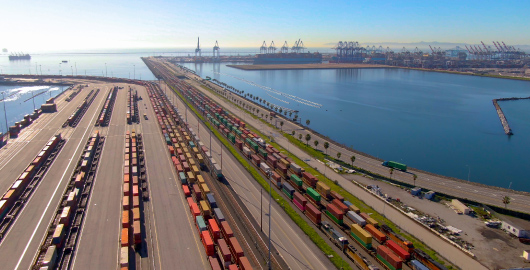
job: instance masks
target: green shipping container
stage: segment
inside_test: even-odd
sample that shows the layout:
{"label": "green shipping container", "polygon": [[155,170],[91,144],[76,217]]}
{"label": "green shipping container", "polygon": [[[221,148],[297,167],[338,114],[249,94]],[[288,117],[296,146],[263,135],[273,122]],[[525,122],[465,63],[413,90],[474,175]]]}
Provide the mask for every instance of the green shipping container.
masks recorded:
{"label": "green shipping container", "polygon": [[372,245],[371,243],[365,243],[360,237],[355,234],[355,233],[352,232],[350,233],[351,235],[356,241],[367,249],[371,249]]}
{"label": "green shipping container", "polygon": [[290,178],[295,185],[299,187],[302,187],[302,184],[303,182],[297,175],[293,174],[290,177]]}
{"label": "green shipping container", "polygon": [[325,210],[326,215],[336,223],[340,225],[343,225],[343,220],[339,220],[329,212],[330,211]]}
{"label": "green shipping container", "polygon": [[388,268],[388,269],[393,270],[398,270],[382,257],[382,256],[378,254],[376,255],[379,260],[385,264]]}
{"label": "green shipping container", "polygon": [[196,222],[198,227],[200,231],[205,231],[207,230],[207,226],[206,225],[203,217],[201,216],[197,216],[196,218]]}
{"label": "green shipping container", "polygon": [[311,198],[317,202],[320,202],[321,198],[321,195],[313,189],[311,188],[307,188],[306,193],[307,191],[307,193]]}
{"label": "green shipping container", "polygon": [[257,152],[259,147],[258,146],[255,142],[252,141],[250,144],[251,148],[253,148],[255,152]]}
{"label": "green shipping container", "polygon": [[293,199],[293,195],[290,195],[292,194],[288,191],[282,188],[283,193],[284,193],[292,200]]}
{"label": "green shipping container", "polygon": [[260,147],[258,152],[261,154],[259,155],[261,155],[266,159],[267,158],[267,154],[268,154],[266,151],[261,148]]}
{"label": "green shipping container", "polygon": [[241,130],[237,129],[235,129],[235,133],[239,136],[241,136],[242,132]]}
{"label": "green shipping container", "polygon": [[227,136],[229,140],[233,143],[235,143],[235,135],[231,133],[228,133],[228,136]]}

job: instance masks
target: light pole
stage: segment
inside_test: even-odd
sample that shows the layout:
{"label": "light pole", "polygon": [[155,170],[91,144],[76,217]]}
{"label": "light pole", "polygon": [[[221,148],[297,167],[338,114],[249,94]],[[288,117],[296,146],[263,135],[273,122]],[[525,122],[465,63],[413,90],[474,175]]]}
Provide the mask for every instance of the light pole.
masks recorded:
{"label": "light pole", "polygon": [[107,63],[105,63],[105,77],[107,77]]}
{"label": "light pole", "polygon": [[268,232],[269,240],[268,246],[269,256],[269,264],[268,266],[269,270],[271,270],[272,269],[271,264],[271,203],[272,199],[271,190],[271,176],[272,172],[270,170],[268,175],[269,185],[269,234]]}
{"label": "light pole", "polygon": [[133,78],[135,81],[135,65],[133,65]]}
{"label": "light pole", "polygon": [[6,130],[6,134],[9,129],[8,123],[7,120],[7,116],[5,104],[5,92],[2,92],[3,98],[4,112],[5,118]]}

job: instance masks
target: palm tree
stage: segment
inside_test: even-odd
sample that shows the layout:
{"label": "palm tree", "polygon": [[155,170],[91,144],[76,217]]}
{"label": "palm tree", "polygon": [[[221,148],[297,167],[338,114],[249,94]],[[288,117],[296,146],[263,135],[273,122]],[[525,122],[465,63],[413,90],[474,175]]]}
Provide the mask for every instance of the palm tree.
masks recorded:
{"label": "palm tree", "polygon": [[329,146],[329,142],[325,142],[324,145],[325,150],[326,148],[326,156],[327,154],[327,149],[328,149],[330,145]]}
{"label": "palm tree", "polygon": [[506,209],[507,207],[507,205],[510,204],[511,200],[512,199],[508,196],[504,196],[502,201],[505,206]]}
{"label": "palm tree", "polygon": [[389,173],[390,171],[390,179],[392,179],[392,175],[394,170],[394,168],[390,168]]}
{"label": "palm tree", "polygon": [[299,134],[299,140],[302,140],[302,134]]}
{"label": "palm tree", "polygon": [[319,143],[319,141],[317,140],[314,141],[315,148],[317,148]]}
{"label": "palm tree", "polygon": [[308,118],[306,121],[306,125],[309,126],[310,125],[310,121]]}
{"label": "palm tree", "polygon": [[293,129],[292,134],[293,137],[295,135],[295,131]]}
{"label": "palm tree", "polygon": [[415,174],[413,174],[414,186],[417,186],[415,184],[417,177],[417,175]]}
{"label": "palm tree", "polygon": [[356,158],[353,154],[350,159],[352,164],[352,168],[353,166],[353,164]]}
{"label": "palm tree", "polygon": [[279,110],[280,115],[283,111],[283,109],[281,107]]}
{"label": "palm tree", "polygon": [[305,138],[306,142],[306,146],[308,146],[308,142],[311,138],[311,135],[310,134],[306,134]]}
{"label": "palm tree", "polygon": [[337,152],[337,158],[340,159],[341,155],[341,153],[339,152]]}
{"label": "palm tree", "polygon": [[283,127],[284,123],[283,121],[280,122],[281,130],[282,131],[283,131]]}

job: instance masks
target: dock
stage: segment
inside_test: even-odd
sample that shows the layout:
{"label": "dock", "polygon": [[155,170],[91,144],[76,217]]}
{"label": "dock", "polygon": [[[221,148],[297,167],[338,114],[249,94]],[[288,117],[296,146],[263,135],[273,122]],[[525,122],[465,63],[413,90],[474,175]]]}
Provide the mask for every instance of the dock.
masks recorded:
{"label": "dock", "polygon": [[507,98],[493,99],[493,103],[497,112],[502,125],[506,135],[513,135],[512,129],[510,127],[508,121],[498,103],[498,101],[509,101],[513,100],[530,99],[530,97],[524,97],[520,98],[514,97],[510,97],[512,98]]}
{"label": "dock", "polygon": [[262,65],[227,65],[227,67],[230,67],[243,70],[290,70],[313,69],[362,69],[385,68],[397,68],[393,66],[372,64],[346,63],[323,63],[321,64],[284,64]]}
{"label": "dock", "polygon": [[499,99],[495,99],[494,98],[493,103],[497,112],[502,125],[504,130],[505,134],[510,136],[514,134],[513,133],[504,114],[502,110],[498,104]]}

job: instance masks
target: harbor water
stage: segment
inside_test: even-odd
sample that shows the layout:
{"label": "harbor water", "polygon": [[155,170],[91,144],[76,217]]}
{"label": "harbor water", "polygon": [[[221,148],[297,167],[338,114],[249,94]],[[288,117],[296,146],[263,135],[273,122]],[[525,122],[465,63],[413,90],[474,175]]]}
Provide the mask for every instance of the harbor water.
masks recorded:
{"label": "harbor water", "polygon": [[[443,175],[490,185],[526,191],[530,191],[530,184],[526,171],[530,149],[530,102],[526,100],[500,102],[515,135],[508,137],[504,132],[492,102],[493,98],[530,96],[530,82],[398,69],[301,70],[283,70],[245,71],[227,67],[223,64],[184,64],[204,77],[209,76],[282,107],[298,110],[303,125],[309,119],[311,128],[338,142],[382,159],[404,163],[411,167]],[[279,91],[307,100],[299,102],[273,91]],[[322,107],[305,105],[317,103]],[[322,148],[323,142],[318,145]]]}
{"label": "harbor water", "polygon": [[[244,71],[227,67],[225,63],[205,63],[201,64],[184,64],[204,78],[209,76],[280,106],[298,111],[303,125],[308,118],[311,128],[338,142],[382,159],[398,161],[419,169],[475,182],[508,188],[530,192],[530,183],[526,171],[530,149],[530,100],[508,101],[500,103],[514,133],[511,137],[505,135],[492,102],[494,98],[530,96],[530,82],[398,69],[301,70]],[[77,53],[53,53],[33,54],[30,61],[8,61],[7,56],[0,57],[0,74],[69,74],[107,76],[127,78],[156,79],[139,57],[157,55],[169,56],[177,54],[160,50],[142,51],[128,51]],[[33,110],[33,101],[22,102],[30,96],[46,90],[42,88],[19,96],[18,100],[6,102],[8,124],[11,125]],[[1,86],[0,91],[7,92],[22,88],[14,86]],[[50,96],[49,92],[40,96],[42,100],[34,102],[40,105]],[[51,97],[63,89],[53,89]],[[0,104],[0,113],[3,119],[3,104]],[[5,119],[1,120],[1,128],[5,129]],[[320,104],[312,107],[306,104]]]}

